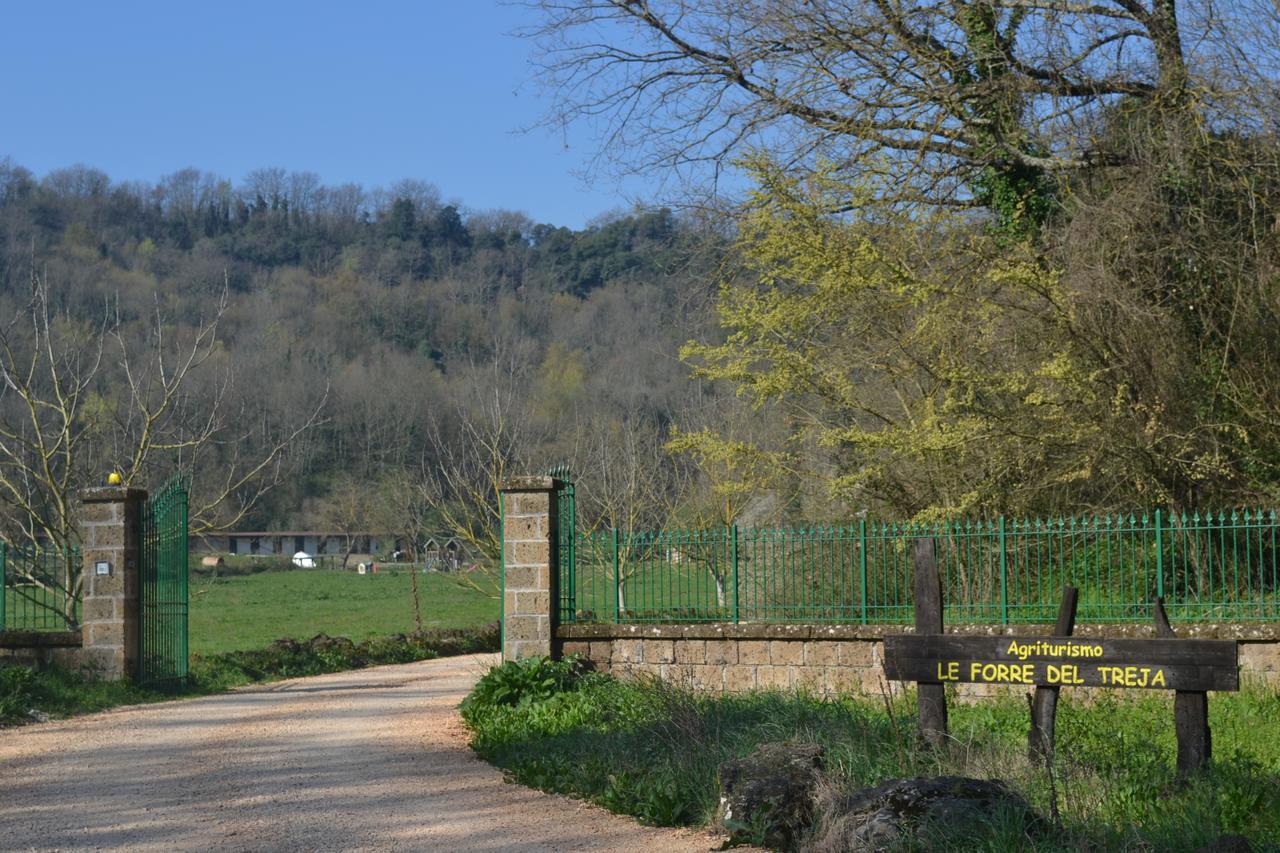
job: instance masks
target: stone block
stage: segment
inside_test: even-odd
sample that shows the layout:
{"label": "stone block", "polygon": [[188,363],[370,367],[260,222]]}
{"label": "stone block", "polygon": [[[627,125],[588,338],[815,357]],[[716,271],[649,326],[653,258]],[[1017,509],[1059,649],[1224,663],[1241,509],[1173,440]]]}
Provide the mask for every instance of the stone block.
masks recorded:
{"label": "stone block", "polygon": [[698,689],[716,692],[721,692],[724,688],[725,667],[717,665],[691,665],[690,670],[690,682],[692,686]]}
{"label": "stone block", "polygon": [[114,524],[97,524],[89,526],[87,530],[91,537],[90,545],[95,548],[123,550],[125,545],[125,532],[123,523]]}
{"label": "stone block", "polygon": [[791,679],[794,687],[814,694],[825,694],[827,690],[824,668],[820,666],[806,666],[791,667]]}
{"label": "stone block", "polygon": [[562,644],[561,653],[565,656],[576,655],[578,656],[589,657],[590,643],[579,641],[567,641]]}
{"label": "stone block", "polygon": [[675,662],[681,664],[707,664],[706,641],[700,640],[677,640],[674,647]]}
{"label": "stone block", "polygon": [[506,638],[510,641],[524,641],[549,640],[549,626],[544,628],[544,624],[548,621],[545,617],[527,616],[521,616],[508,614],[505,623]]}
{"label": "stone block", "polygon": [[804,661],[807,666],[831,666],[838,664],[838,650],[841,643],[837,641],[810,641],[804,645]]}
{"label": "stone block", "polygon": [[873,646],[872,642],[857,640],[839,642],[837,652],[838,664],[842,666],[863,667],[871,666],[873,662],[872,658]]}
{"label": "stone block", "polygon": [[757,687],[762,690],[769,689],[786,690],[792,686],[790,668],[786,666],[759,666],[756,670]]}
{"label": "stone block", "polygon": [[675,641],[669,640],[644,640],[644,663],[649,664],[670,664],[676,662],[674,650]]}
{"label": "stone block", "polygon": [[126,594],[126,587],[124,575],[117,567],[110,576],[98,576],[92,573],[92,566],[88,566],[84,576],[85,585],[84,592],[84,598],[99,597],[105,597],[109,598],[122,597]]}
{"label": "stone block", "polygon": [[873,696],[880,696],[886,694],[893,696],[900,695],[905,688],[907,682],[890,681],[884,678],[883,669],[872,667],[855,670],[859,675],[861,682],[860,690],[864,695]]}
{"label": "stone block", "polygon": [[110,621],[115,621],[116,617],[115,599],[111,597],[86,597],[83,602],[82,611],[82,622],[86,624]]}
{"label": "stone block", "polygon": [[776,666],[796,665],[804,663],[805,645],[806,641],[772,640],[770,644],[770,663]]}
{"label": "stone block", "polygon": [[613,676],[621,680],[634,680],[636,676],[635,668],[640,664],[622,664],[615,662],[611,666],[610,671]]}
{"label": "stone block", "polygon": [[736,664],[739,660],[739,641],[729,640],[707,640],[705,650],[707,664]]}
{"label": "stone block", "polygon": [[515,591],[513,596],[514,600],[514,609],[513,614],[528,614],[549,615],[551,611],[550,593],[546,591]]}
{"label": "stone block", "polygon": [[505,587],[508,592],[523,590],[550,590],[550,569],[549,565],[533,566],[516,566],[508,565],[505,569]]}
{"label": "stone block", "polygon": [[91,502],[83,504],[80,513],[80,518],[82,525],[104,522],[114,522],[120,520],[120,514],[121,504],[114,502]]}
{"label": "stone block", "polygon": [[121,553],[115,549],[94,548],[86,544],[82,551],[82,564],[85,575],[86,581],[93,579],[95,563],[99,561],[108,561],[112,563],[116,574],[120,573],[123,562]]}
{"label": "stone block", "polygon": [[724,688],[727,692],[738,693],[753,690],[757,687],[756,675],[758,667],[751,665],[730,665],[724,669]]}
{"label": "stone block", "polygon": [[846,667],[823,667],[824,688],[826,693],[835,694],[862,694],[862,670]]}
{"label": "stone block", "polygon": [[78,656],[79,666],[89,670],[99,677],[105,680],[120,680],[128,675],[123,649],[115,649],[104,647],[82,648]]}
{"label": "stone block", "polygon": [[551,504],[551,491],[535,491],[533,492],[525,492],[509,493],[504,495],[504,507],[508,518],[521,515],[549,515]]}
{"label": "stone block", "polygon": [[1239,663],[1242,671],[1269,673],[1280,672],[1280,644],[1270,643],[1240,643],[1239,648]]}
{"label": "stone block", "polygon": [[549,541],[526,541],[507,544],[505,559],[509,568],[513,566],[549,566],[551,557],[551,546]]}
{"label": "stone block", "polygon": [[530,657],[546,656],[547,652],[546,646],[536,641],[509,641],[507,645],[509,650],[505,657],[510,660],[518,660]]}
{"label": "stone block", "polygon": [[94,623],[84,626],[85,646],[92,647],[123,648],[126,641],[123,622],[111,621]]}
{"label": "stone block", "polygon": [[644,641],[632,639],[619,639],[612,642],[612,650],[613,662],[627,665],[638,664],[644,662]]}
{"label": "stone block", "polygon": [[632,665],[632,671],[635,677],[651,680],[660,680],[664,674],[663,665],[646,662]]}
{"label": "stone block", "polygon": [[769,664],[769,641],[763,640],[743,640],[738,642],[738,663],[756,665]]}
{"label": "stone block", "polygon": [[605,666],[611,663],[612,657],[612,649],[613,645],[612,641],[604,640],[606,641],[590,641],[589,646],[588,657],[599,665]]}
{"label": "stone block", "polygon": [[65,669],[75,670],[81,668],[83,657],[83,648],[55,648],[47,650],[49,663]]}
{"label": "stone block", "polygon": [[504,521],[504,539],[509,544],[524,541],[540,539],[544,541],[548,538],[547,526],[548,519],[544,516],[508,516]]}

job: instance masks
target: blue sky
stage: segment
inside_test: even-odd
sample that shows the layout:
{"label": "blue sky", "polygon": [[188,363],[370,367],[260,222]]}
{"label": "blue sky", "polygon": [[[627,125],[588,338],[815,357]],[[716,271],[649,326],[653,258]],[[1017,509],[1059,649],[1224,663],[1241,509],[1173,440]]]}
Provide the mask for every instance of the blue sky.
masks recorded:
{"label": "blue sky", "polygon": [[317,172],[326,183],[358,182],[370,188],[404,178],[426,179],[473,210],[500,207],[525,211],[538,220],[578,228],[597,215],[644,199],[650,189],[638,179],[621,186],[607,175],[588,185],[578,176],[596,149],[587,129],[519,132],[543,115],[548,105],[530,81],[532,45],[511,32],[535,20],[530,11],[489,0],[366,0],[360,3],[231,0],[217,3],[42,0],[7,4],[0,72],[5,91],[0,110],[0,151],[39,175],[77,162],[101,168],[115,180],[149,180],[191,165],[238,181],[251,169],[273,166]]}

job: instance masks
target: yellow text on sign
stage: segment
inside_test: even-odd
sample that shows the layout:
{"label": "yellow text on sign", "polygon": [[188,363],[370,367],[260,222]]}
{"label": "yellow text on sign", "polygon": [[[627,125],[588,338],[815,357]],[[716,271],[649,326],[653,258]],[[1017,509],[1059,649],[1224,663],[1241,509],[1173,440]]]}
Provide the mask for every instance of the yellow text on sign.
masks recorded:
{"label": "yellow text on sign", "polygon": [[1160,668],[1137,666],[1098,666],[1098,671],[1104,685],[1134,687],[1160,687],[1167,686],[1164,671]]}

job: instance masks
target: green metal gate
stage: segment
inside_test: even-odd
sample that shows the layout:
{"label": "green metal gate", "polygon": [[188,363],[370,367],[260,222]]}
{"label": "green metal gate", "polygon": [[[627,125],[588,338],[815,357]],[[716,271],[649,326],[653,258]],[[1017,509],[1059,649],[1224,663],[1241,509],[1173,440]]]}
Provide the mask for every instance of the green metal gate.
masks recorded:
{"label": "green metal gate", "polygon": [[557,548],[557,567],[560,613],[569,615],[566,621],[574,621],[573,616],[576,612],[576,517],[575,488],[572,474],[567,464],[561,464],[551,469],[548,474],[560,482],[556,494],[558,525]]}
{"label": "green metal gate", "polygon": [[140,519],[140,550],[139,571],[140,619],[137,682],[151,686],[179,686],[186,682],[188,671],[188,493],[185,480],[180,474],[170,478],[144,505]]}

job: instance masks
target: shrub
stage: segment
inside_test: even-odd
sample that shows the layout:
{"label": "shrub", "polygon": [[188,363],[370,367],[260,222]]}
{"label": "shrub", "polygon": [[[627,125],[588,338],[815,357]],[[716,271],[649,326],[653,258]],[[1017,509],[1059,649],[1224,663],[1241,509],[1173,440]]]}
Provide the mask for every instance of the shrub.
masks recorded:
{"label": "shrub", "polygon": [[6,666],[0,669],[0,722],[15,722],[28,718],[28,713],[36,704],[37,683],[35,671],[25,666]]}
{"label": "shrub", "polygon": [[464,717],[481,709],[502,706],[525,707],[548,699],[555,694],[576,689],[586,675],[580,662],[574,658],[557,661],[544,657],[532,657],[514,661],[508,661],[492,669],[482,677],[460,706]]}

